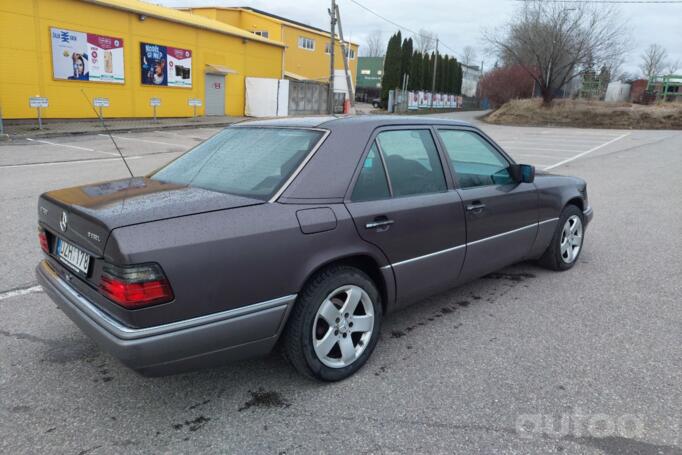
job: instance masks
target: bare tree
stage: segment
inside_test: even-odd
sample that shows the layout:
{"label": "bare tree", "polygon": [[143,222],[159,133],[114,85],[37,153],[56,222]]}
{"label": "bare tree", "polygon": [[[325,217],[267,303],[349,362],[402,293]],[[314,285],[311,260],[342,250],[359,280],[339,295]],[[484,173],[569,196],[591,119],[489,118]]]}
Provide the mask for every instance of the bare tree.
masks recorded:
{"label": "bare tree", "polygon": [[377,29],[370,33],[367,37],[365,41],[365,46],[362,47],[364,56],[371,57],[381,57],[385,55],[386,49],[386,45],[384,41],[383,36],[381,31]]}
{"label": "bare tree", "polygon": [[474,64],[477,57],[477,55],[475,49],[471,46],[465,46],[462,53],[462,62],[463,64],[468,66]]}
{"label": "bare tree", "polygon": [[644,52],[641,56],[641,62],[639,67],[645,77],[649,79],[663,71],[666,64],[665,62],[667,55],[666,50],[658,44],[651,44]]}
{"label": "bare tree", "polygon": [[682,64],[680,60],[678,59],[676,60],[671,60],[668,62],[666,72],[671,75],[676,73],[680,68]]}
{"label": "bare tree", "polygon": [[627,39],[627,31],[619,16],[618,11],[611,6],[584,2],[568,3],[564,2],[544,2],[540,0],[526,0],[507,26],[504,29],[484,34],[484,39],[488,42],[506,64],[519,64],[530,74],[537,84],[545,105],[549,105],[557,92],[572,80],[580,76],[583,71],[618,61],[623,56]]}
{"label": "bare tree", "polygon": [[436,34],[430,31],[423,29],[419,29],[418,34],[414,38],[414,50],[418,51],[423,54],[431,51],[435,49],[435,43],[437,38]]}

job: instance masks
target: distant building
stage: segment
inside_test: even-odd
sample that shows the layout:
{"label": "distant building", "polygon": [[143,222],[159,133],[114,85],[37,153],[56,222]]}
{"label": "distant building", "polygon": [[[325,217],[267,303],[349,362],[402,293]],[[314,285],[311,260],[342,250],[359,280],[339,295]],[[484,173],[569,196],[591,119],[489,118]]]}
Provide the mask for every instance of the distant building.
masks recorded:
{"label": "distant building", "polygon": [[475,97],[477,93],[478,84],[482,75],[481,70],[479,66],[474,66],[461,64],[462,70],[462,84],[461,91],[462,95],[470,97]]}
{"label": "distant building", "polygon": [[380,96],[381,88],[381,83],[383,72],[384,57],[358,57],[358,66],[357,87],[356,100],[361,101],[369,101]]}

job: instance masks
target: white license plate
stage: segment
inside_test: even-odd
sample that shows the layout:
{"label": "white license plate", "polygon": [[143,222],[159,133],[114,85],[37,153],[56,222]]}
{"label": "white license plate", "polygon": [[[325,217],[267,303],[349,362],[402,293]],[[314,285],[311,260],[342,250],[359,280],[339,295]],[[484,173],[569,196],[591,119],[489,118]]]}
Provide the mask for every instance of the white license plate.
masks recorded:
{"label": "white license plate", "polygon": [[68,265],[85,274],[87,274],[90,260],[90,256],[79,248],[59,238],[57,240],[57,256]]}

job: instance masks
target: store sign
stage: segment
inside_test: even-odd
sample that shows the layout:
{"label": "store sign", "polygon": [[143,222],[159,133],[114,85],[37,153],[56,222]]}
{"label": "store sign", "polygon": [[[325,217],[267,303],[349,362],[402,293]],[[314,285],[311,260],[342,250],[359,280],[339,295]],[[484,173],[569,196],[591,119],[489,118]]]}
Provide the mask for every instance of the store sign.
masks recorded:
{"label": "store sign", "polygon": [[202,101],[201,99],[189,98],[188,103],[189,106],[193,106],[198,107],[202,106]]}
{"label": "store sign", "polygon": [[59,80],[73,80],[117,83],[124,84],[124,62],[123,39],[56,28],[51,28],[52,63],[53,71],[53,78]]}
{"label": "store sign", "polygon": [[30,97],[29,100],[29,106],[32,108],[47,108],[48,106],[48,98],[44,97]]}
{"label": "store sign", "polygon": [[150,98],[150,106],[154,107],[162,105],[161,104],[161,99],[159,98]]}
{"label": "store sign", "polygon": [[93,99],[93,105],[96,107],[109,107],[109,99],[107,98],[103,98],[97,97]]}
{"label": "store sign", "polygon": [[141,78],[142,84],[153,85],[192,88],[192,54],[191,50],[170,47],[147,43],[140,43],[141,47]]}

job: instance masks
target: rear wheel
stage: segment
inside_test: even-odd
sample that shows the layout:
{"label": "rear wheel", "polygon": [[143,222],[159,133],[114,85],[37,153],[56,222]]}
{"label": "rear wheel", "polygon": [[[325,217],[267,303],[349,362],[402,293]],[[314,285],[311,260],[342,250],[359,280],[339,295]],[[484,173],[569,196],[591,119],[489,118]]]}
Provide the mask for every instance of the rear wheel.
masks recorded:
{"label": "rear wheel", "polygon": [[551,269],[560,271],[570,269],[576,262],[581,252],[584,238],[584,219],[583,214],[578,207],[571,205],[567,205],[563,210],[552,240],[539,262],[544,266]]}
{"label": "rear wheel", "polygon": [[352,267],[340,266],[327,269],[319,273],[308,282],[299,296],[290,316],[284,335],[284,348],[287,358],[298,371],[310,377],[326,381],[335,381],[343,379],[355,373],[365,362],[372,352],[378,340],[382,311],[379,293],[371,279],[363,272]]}

